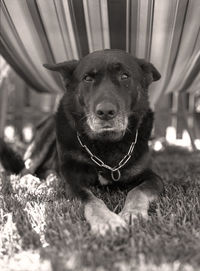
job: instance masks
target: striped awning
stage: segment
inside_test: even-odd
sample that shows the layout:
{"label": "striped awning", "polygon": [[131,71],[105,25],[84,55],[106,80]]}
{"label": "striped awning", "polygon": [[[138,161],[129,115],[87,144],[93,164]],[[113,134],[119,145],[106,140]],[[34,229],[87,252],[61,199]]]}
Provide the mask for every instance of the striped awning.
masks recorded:
{"label": "striped awning", "polygon": [[0,74],[1,72],[0,77],[0,88],[1,86],[2,85],[5,78],[7,78],[8,75],[10,70],[10,67],[3,58],[4,57],[0,56]]}
{"label": "striped awning", "polygon": [[51,63],[74,59],[78,59],[92,51],[105,48],[116,48],[125,50],[140,58],[144,58],[152,62],[162,74],[162,79],[151,86],[150,95],[152,106],[156,103],[162,93],[185,90],[193,92],[200,88],[200,0],[194,0],[80,0],[1,0],[1,53],[22,77],[38,91],[54,92],[58,93],[62,92],[62,86],[59,77],[43,68],[42,63]]}

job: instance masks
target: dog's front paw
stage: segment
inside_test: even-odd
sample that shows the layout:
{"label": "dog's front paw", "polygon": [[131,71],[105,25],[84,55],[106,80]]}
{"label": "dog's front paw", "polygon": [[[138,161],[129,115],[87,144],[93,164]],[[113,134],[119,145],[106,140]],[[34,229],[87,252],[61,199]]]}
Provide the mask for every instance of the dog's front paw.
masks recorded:
{"label": "dog's front paw", "polygon": [[90,220],[91,231],[95,234],[104,236],[107,232],[111,231],[112,233],[116,233],[120,231],[125,229],[127,227],[126,223],[121,217],[114,213],[110,212],[104,217],[97,217],[91,222]]}
{"label": "dog's front paw", "polygon": [[138,218],[138,217],[142,217],[144,219],[148,219],[148,214],[146,210],[141,211],[135,210],[122,210],[119,214],[120,217],[125,221],[126,221],[127,224],[133,224],[135,220],[139,219]]}
{"label": "dog's front paw", "polygon": [[115,232],[115,233],[121,230],[126,228],[127,226],[126,222],[118,215],[108,210],[103,202],[99,200],[94,203],[94,202],[85,206],[85,217],[89,224],[90,224],[91,230],[94,234],[100,235],[104,235],[109,231]]}

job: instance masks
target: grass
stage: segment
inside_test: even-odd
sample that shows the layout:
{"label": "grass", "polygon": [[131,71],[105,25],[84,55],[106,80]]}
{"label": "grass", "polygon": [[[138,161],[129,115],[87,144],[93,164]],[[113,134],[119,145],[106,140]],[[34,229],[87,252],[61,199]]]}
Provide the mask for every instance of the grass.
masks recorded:
{"label": "grass", "polygon": [[[158,271],[200,271],[200,158],[200,154],[170,149],[161,153],[153,154],[153,168],[163,177],[165,184],[165,191],[158,201],[151,204],[149,212],[149,220],[145,221],[140,218],[135,224],[130,226],[127,232],[119,233],[117,237],[111,233],[104,237],[98,237],[91,235],[88,225],[84,219],[82,207],[77,200],[68,200],[63,197],[58,181],[53,175],[42,181],[31,175],[22,177],[16,176],[7,176],[4,172],[0,176],[0,270],[5,271],[9,270],[32,271],[36,270],[49,271],[79,270],[84,271],[92,270],[103,271],[107,270],[118,271]],[[123,192],[104,189],[103,194],[99,189],[95,192],[105,201],[109,208],[118,212],[123,204],[125,196]]]}

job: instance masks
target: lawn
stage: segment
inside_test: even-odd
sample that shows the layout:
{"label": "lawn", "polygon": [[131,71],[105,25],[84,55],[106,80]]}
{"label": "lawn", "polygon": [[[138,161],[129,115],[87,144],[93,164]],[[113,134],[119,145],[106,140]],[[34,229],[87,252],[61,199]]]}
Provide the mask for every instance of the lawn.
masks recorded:
{"label": "lawn", "polygon": [[[163,177],[165,184],[165,191],[158,201],[151,204],[149,211],[149,220],[145,221],[140,218],[125,232],[119,233],[117,236],[111,233],[104,237],[99,237],[91,235],[89,228],[83,216],[82,207],[78,201],[65,199],[59,185],[59,181],[52,174],[45,180],[40,180],[34,176],[28,175],[21,178],[13,175],[7,176],[3,172],[0,177],[0,270],[39,271],[54,271],[75,270],[86,271],[91,270],[104,271],[108,270],[131,271],[200,271],[200,153],[192,153],[180,150],[169,149],[163,152],[153,154],[153,168]],[[124,202],[124,192],[103,190],[103,192],[98,190],[94,192],[105,201],[110,209],[119,212]]]}

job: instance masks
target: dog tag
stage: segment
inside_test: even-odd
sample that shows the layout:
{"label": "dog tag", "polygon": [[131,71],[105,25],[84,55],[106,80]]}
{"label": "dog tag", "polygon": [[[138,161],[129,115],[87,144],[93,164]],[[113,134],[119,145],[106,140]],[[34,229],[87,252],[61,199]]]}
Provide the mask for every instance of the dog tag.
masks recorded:
{"label": "dog tag", "polygon": [[121,173],[120,173],[119,169],[115,171],[111,171],[111,176],[114,182],[115,181],[119,181],[120,177],[121,177]]}

